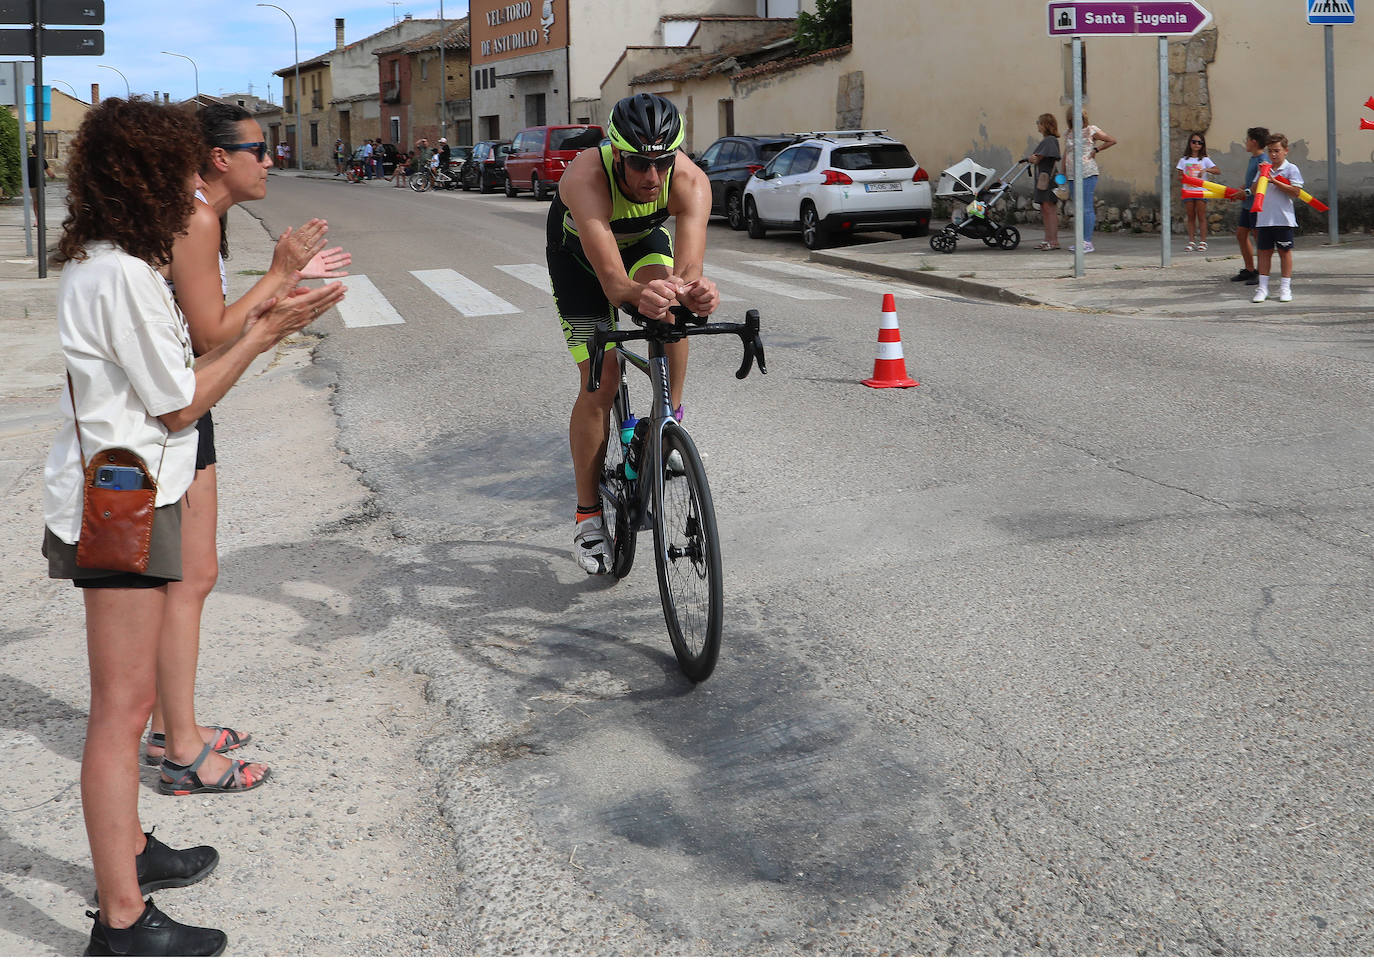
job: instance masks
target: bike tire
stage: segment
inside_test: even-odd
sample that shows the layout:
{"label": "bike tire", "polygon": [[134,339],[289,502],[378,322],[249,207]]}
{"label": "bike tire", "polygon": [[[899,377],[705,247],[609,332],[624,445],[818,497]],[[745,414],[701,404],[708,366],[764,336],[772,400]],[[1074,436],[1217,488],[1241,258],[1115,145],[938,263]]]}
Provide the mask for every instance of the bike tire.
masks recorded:
{"label": "bike tire", "polygon": [[625,449],[620,437],[620,429],[629,412],[628,389],[623,381],[609,413],[607,447],[599,486],[606,528],[612,547],[612,573],[618,580],[627,577],[633,565],[636,551],[637,533],[630,521],[630,488],[624,475]]}
{"label": "bike tire", "polygon": [[416,173],[409,177],[408,184],[413,191],[420,192],[428,191],[431,188],[433,183],[432,178],[423,173]]}
{"label": "bike tire", "polygon": [[[661,600],[668,632],[682,673],[695,684],[710,677],[717,663],[723,620],[723,582],[719,537],[708,481],[700,455],[686,430],[672,422],[663,430],[659,473],[654,477],[654,523],[655,555]],[[668,457],[677,450],[682,462],[682,473],[673,473],[668,467]]]}

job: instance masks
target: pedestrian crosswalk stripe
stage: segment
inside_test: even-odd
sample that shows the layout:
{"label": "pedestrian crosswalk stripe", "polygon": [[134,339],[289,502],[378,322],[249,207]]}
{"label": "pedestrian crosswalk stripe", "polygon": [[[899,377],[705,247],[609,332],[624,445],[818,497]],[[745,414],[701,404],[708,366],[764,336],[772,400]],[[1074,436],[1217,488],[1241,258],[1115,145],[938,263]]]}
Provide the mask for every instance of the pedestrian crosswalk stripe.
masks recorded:
{"label": "pedestrian crosswalk stripe", "polygon": [[530,263],[528,264],[506,265],[497,265],[495,269],[499,270],[547,293],[551,293],[551,284],[548,270],[546,266],[541,264]]}
{"label": "pedestrian crosswalk stripe", "polygon": [[345,282],[347,292],[337,308],[347,328],[371,327],[404,323],[404,320],[366,275],[350,274]]}
{"label": "pedestrian crosswalk stripe", "polygon": [[518,308],[450,268],[409,272],[462,314],[469,317],[512,314],[520,312]]}
{"label": "pedestrian crosswalk stripe", "polygon": [[844,274],[823,269],[810,264],[793,263],[777,260],[746,261],[747,265],[787,276],[795,276],[839,286],[854,288],[871,293],[885,294],[890,293],[896,297],[923,298],[931,296],[917,290],[896,286],[889,282]]}
{"label": "pedestrian crosswalk stripe", "polygon": [[710,265],[705,270],[705,275],[712,280],[735,284],[778,295],[795,300],[828,300],[837,299],[837,295],[830,294],[789,283],[772,280],[762,277],[727,269],[718,265]]}

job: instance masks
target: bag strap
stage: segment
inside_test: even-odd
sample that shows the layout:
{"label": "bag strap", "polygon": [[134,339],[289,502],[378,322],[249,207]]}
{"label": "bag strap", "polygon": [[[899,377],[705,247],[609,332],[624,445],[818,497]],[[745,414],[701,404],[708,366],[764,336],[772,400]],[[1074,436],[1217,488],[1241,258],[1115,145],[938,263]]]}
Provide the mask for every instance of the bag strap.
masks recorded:
{"label": "bag strap", "polygon": [[[78,443],[78,448],[81,455],[83,470],[87,464],[84,458],[84,447],[81,440],[80,427],[75,397],[73,381],[69,371],[67,371],[67,382],[72,403],[73,417]],[[171,431],[164,426],[166,430],[159,460],[158,469],[153,479],[155,484],[160,479],[161,469],[164,461],[167,444]]]}

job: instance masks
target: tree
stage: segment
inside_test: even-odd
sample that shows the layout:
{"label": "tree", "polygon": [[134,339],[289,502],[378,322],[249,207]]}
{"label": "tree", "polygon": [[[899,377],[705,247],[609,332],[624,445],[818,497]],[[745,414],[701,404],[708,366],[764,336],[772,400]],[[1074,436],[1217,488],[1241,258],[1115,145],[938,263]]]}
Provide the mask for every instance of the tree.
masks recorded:
{"label": "tree", "polygon": [[798,53],[809,54],[849,44],[852,40],[852,0],[817,0],[815,15],[805,11],[798,13],[795,37]]}
{"label": "tree", "polygon": [[22,161],[18,122],[8,111],[0,110],[0,188],[5,196],[14,196],[20,193],[22,185],[19,167]]}

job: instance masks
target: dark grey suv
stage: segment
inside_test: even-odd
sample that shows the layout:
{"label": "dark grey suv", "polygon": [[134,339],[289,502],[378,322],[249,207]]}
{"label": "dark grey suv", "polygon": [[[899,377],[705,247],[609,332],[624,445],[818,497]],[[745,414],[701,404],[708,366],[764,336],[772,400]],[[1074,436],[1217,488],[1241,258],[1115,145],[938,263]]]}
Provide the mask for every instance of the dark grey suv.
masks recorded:
{"label": "dark grey suv", "polygon": [[711,186],[712,198],[711,216],[725,216],[732,230],[743,230],[747,226],[742,207],[743,189],[752,174],[760,170],[771,159],[795,140],[792,136],[779,134],[758,136],[734,135],[718,139],[696,158],[697,165],[707,174]]}
{"label": "dark grey suv", "polygon": [[469,157],[464,161],[459,177],[461,187],[464,191],[477,189],[484,194],[504,187],[505,179],[504,162],[511,145],[510,140],[490,140],[476,143]]}

